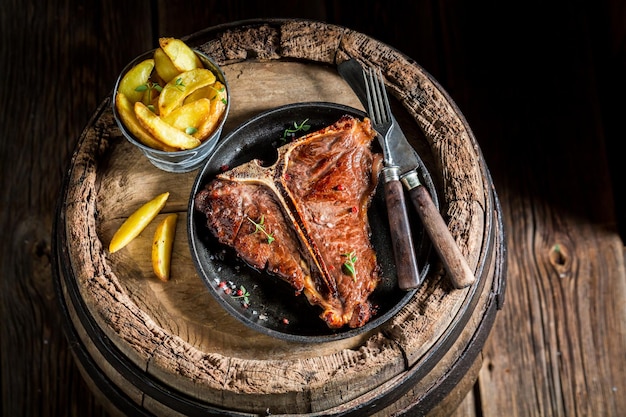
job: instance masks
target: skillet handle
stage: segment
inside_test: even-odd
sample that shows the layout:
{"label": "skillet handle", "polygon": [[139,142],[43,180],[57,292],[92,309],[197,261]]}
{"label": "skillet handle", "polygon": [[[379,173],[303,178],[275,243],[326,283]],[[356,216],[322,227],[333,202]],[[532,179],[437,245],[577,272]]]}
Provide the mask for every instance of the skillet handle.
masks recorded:
{"label": "skillet handle", "polygon": [[464,288],[471,285],[475,281],[475,277],[449,230],[440,213],[433,202],[428,190],[421,184],[415,170],[403,175],[402,180],[421,219],[424,227],[429,236],[434,247],[445,267],[453,286],[458,289]]}
{"label": "skillet handle", "polygon": [[398,167],[392,166],[383,168],[384,184],[384,191],[388,214],[389,223],[399,287],[403,290],[407,291],[416,288],[420,285],[420,276],[415,253],[412,236],[404,194],[404,190],[402,184],[399,179],[399,171]]}

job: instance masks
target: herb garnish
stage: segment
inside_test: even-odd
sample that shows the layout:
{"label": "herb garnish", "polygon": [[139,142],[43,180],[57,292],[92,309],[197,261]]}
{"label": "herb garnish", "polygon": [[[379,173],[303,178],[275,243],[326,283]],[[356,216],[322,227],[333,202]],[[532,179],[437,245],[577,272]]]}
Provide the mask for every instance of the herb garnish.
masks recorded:
{"label": "herb garnish", "polygon": [[237,285],[230,281],[218,281],[217,287],[223,290],[224,294],[229,295],[234,299],[241,299],[242,301],[243,307],[248,308],[250,299],[249,301],[250,294],[248,290],[241,284],[237,290],[236,286]]}
{"label": "herb garnish", "polygon": [[[227,104],[227,100],[226,97],[222,97],[221,100],[222,103],[226,105]],[[221,88],[217,90],[217,91],[221,93],[225,91],[225,87],[223,85]]]}
{"label": "herb garnish", "polygon": [[189,135],[192,135],[198,131],[197,128],[190,126],[185,129],[185,133]]}
{"label": "herb garnish", "polygon": [[249,300],[250,294],[245,288],[242,284],[239,289],[235,292],[235,295],[233,295],[233,298],[238,299],[240,298],[243,299],[244,304],[249,304]]}
{"label": "herb garnish", "polygon": [[356,273],[355,264],[357,260],[357,257],[354,251],[349,252],[351,253],[347,253],[341,254],[341,256],[347,258],[345,262],[343,263],[342,268],[345,273],[353,277],[356,282]]}
{"label": "herb garnish", "polygon": [[155,90],[160,93],[162,91],[162,87],[157,83],[151,82],[149,81],[145,83],[140,85],[135,88],[135,91],[139,92],[143,92],[149,90]]}
{"label": "herb garnish", "polygon": [[148,91],[148,95],[147,100],[147,106],[151,111],[155,112],[155,107],[151,104],[152,100],[156,95],[153,95],[153,91],[157,91],[157,94],[161,92],[163,88],[157,83],[152,82],[148,80],[147,82],[136,87],[135,91],[139,92],[143,92]]}
{"label": "herb garnish", "polygon": [[309,119],[306,119],[299,124],[295,122],[294,123],[294,127],[285,129],[281,138],[281,141],[283,144],[287,142],[288,138],[294,138],[296,133],[301,131],[305,132],[309,130],[311,126],[307,124],[305,123],[307,123]]}
{"label": "herb garnish", "polygon": [[185,84],[183,82],[182,77],[180,77],[175,80],[175,85],[180,91],[184,91]]}
{"label": "herb garnish", "polygon": [[252,233],[256,233],[260,231],[267,237],[267,243],[270,244],[275,240],[273,234],[268,233],[265,228],[265,224],[264,215],[262,215],[259,222],[258,223],[252,220],[250,217],[246,216],[246,217],[251,223],[255,225],[255,231]]}

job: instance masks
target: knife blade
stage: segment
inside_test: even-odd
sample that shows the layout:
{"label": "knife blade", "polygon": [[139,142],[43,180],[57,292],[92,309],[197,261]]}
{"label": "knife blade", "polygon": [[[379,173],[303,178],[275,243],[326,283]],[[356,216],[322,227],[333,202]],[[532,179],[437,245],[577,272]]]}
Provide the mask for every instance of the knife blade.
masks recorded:
{"label": "knife blade", "polygon": [[[475,281],[475,277],[443,218],[432,200],[429,192],[421,182],[418,174],[419,162],[414,153],[414,149],[407,140],[398,124],[389,143],[389,151],[393,157],[394,163],[400,167],[400,180],[408,192],[411,200],[433,245],[447,272],[452,285],[458,289],[464,288],[470,285]],[[367,108],[367,98],[366,89],[362,75],[363,71],[362,66],[354,59],[350,59],[339,64],[337,68],[339,73],[355,93],[365,108]]]}

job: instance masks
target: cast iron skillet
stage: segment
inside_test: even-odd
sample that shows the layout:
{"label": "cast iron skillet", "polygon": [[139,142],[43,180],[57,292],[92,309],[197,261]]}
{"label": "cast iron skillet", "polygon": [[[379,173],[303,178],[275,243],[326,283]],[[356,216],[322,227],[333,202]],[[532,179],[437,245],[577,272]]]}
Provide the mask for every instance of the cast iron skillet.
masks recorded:
{"label": "cast iron skillet", "polygon": [[[188,236],[191,252],[197,271],[212,295],[229,313],[249,327],[271,336],[295,342],[324,342],[356,336],[380,326],[397,313],[410,299],[416,290],[403,291],[398,288],[385,204],[382,187],[378,188],[368,214],[372,233],[372,240],[382,272],[382,280],[370,299],[377,312],[366,325],[357,329],[344,328],[335,330],[329,328],[319,317],[321,310],[309,304],[304,295],[295,296],[294,291],[288,284],[269,274],[252,268],[239,259],[233,250],[219,243],[207,229],[205,215],[195,210],[193,206],[193,198],[214,176],[226,167],[232,168],[256,158],[270,165],[277,159],[276,148],[282,145],[281,139],[285,130],[306,120],[310,126],[309,133],[330,125],[346,114],[361,118],[367,116],[362,111],[343,105],[325,102],[306,102],[282,106],[262,113],[243,123],[223,138],[198,174],[192,188],[188,210]],[[422,280],[429,270],[431,245],[416,215],[411,212],[413,238]],[[436,204],[438,203],[432,178],[420,163],[423,183],[427,186]],[[237,292],[243,286],[248,296],[237,296]]]}

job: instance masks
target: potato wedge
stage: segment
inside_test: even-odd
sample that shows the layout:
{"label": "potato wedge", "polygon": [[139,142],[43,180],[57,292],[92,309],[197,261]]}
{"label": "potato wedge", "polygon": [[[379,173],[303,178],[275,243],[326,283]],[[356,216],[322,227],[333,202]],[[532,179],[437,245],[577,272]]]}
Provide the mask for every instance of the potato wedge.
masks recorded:
{"label": "potato wedge", "polygon": [[159,44],[161,48],[170,59],[175,68],[176,68],[181,72],[189,71],[194,69],[203,67],[202,63],[193,50],[181,40],[174,38],[169,38],[165,37],[159,39]]}
{"label": "potato wedge", "polygon": [[217,126],[224,111],[225,111],[227,101],[227,94],[225,86],[217,80],[213,85],[214,95],[210,102],[211,104],[209,112],[203,123],[199,126],[193,136],[202,141],[211,135]]}
{"label": "potato wedge", "polygon": [[170,81],[179,74],[182,72],[176,68],[167,54],[161,48],[157,48],[154,53],[155,69],[159,77],[166,83]]}
{"label": "potato wedge", "polygon": [[208,85],[198,89],[188,95],[183,101],[183,105],[200,99],[205,98],[210,100],[211,98],[215,97],[215,91],[213,85]]}
{"label": "potato wedge", "polygon": [[131,68],[121,79],[118,86],[118,91],[122,93],[133,103],[142,99],[144,92],[135,90],[140,86],[145,85],[148,81],[155,65],[154,59],[146,59]]}
{"label": "potato wedge", "polygon": [[123,248],[143,231],[148,224],[152,221],[164,206],[169,196],[169,192],[165,192],[157,196],[143,205],[129,216],[122,224],[115,233],[109,245],[109,252],[113,253]]}
{"label": "potato wedge", "polygon": [[181,73],[175,78],[166,84],[159,96],[158,105],[159,116],[166,117],[172,111],[182,105],[186,97],[198,89],[215,83],[216,78],[212,71],[202,68]]}
{"label": "potato wedge", "polygon": [[174,110],[162,119],[167,123],[180,130],[187,133],[187,128],[193,128],[196,133],[198,129],[204,122],[210,114],[212,104],[210,100],[206,98],[202,98],[183,105]]}
{"label": "potato wedge", "polygon": [[134,104],[134,111],[137,118],[142,127],[148,131],[153,137],[171,147],[179,149],[189,149],[194,148],[200,145],[200,140],[179,130],[165,122],[162,118],[155,114],[146,106],[140,102]]}
{"label": "potato wedge", "polygon": [[178,215],[174,213],[166,216],[159,224],[156,229],[153,240],[151,257],[153,270],[156,276],[163,281],[168,281],[170,277],[172,251]]}
{"label": "potato wedge", "polygon": [[176,149],[161,142],[156,139],[146,130],[141,125],[135,115],[134,108],[134,104],[122,93],[118,91],[115,98],[116,109],[122,122],[133,136],[140,142],[145,145],[154,149],[165,151],[175,151]]}

